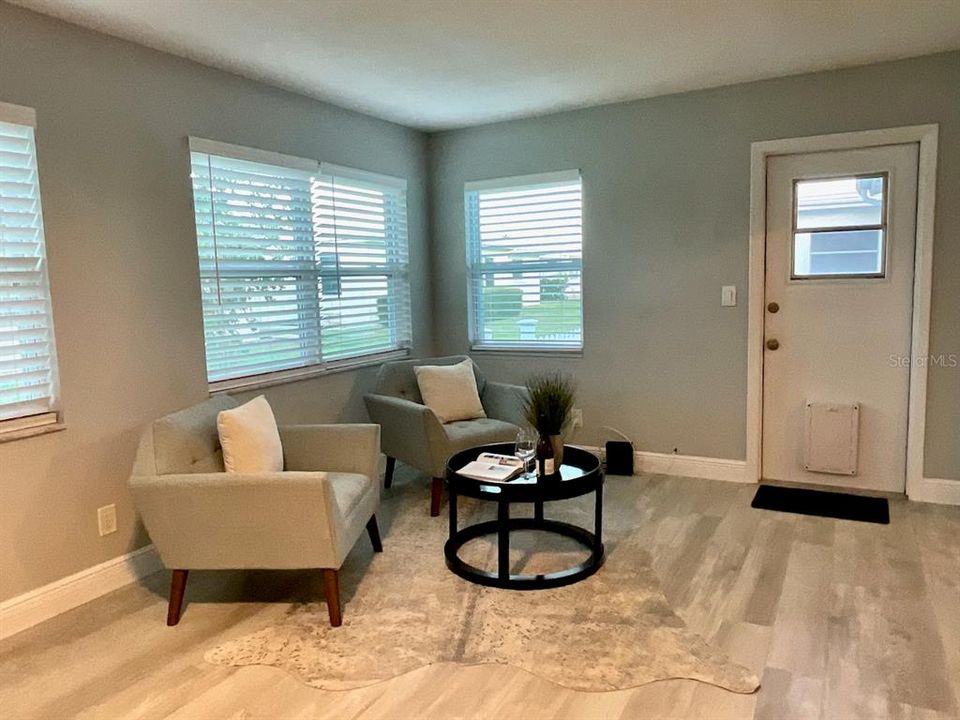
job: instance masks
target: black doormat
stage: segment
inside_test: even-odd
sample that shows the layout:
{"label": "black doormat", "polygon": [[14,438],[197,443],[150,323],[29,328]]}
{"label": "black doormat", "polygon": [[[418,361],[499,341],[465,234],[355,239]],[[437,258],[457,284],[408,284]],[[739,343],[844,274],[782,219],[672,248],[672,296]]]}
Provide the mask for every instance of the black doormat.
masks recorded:
{"label": "black doormat", "polygon": [[889,509],[887,499],[861,496],[843,493],[796,488],[789,488],[767,485],[760,485],[750,506],[754,508],[808,515],[882,524],[889,524]]}

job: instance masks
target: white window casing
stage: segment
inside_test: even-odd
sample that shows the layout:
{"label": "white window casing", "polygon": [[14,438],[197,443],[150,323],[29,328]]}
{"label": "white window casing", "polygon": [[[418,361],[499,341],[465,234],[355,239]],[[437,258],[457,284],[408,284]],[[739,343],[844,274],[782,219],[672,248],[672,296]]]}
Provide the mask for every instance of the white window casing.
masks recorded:
{"label": "white window casing", "polygon": [[412,342],[406,220],[406,184],[404,180],[300,158],[191,138],[191,161],[208,375],[211,390],[266,384],[405,354]]}
{"label": "white window casing", "polygon": [[0,440],[36,434],[59,424],[59,393],[57,356],[48,276],[35,135],[36,119],[33,109],[0,102]]}
{"label": "white window casing", "polygon": [[582,185],[579,171],[573,170],[479,181],[465,183],[465,207],[470,337],[472,348],[478,350],[577,352],[583,349],[582,276]]}

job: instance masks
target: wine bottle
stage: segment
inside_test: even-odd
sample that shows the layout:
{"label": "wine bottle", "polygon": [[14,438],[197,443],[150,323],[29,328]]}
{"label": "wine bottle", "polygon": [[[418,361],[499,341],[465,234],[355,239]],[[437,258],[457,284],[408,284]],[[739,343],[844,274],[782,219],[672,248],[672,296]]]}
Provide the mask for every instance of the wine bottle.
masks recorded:
{"label": "wine bottle", "polygon": [[555,459],[552,444],[548,438],[541,435],[538,441],[536,449],[538,476],[542,478],[551,476],[555,474]]}

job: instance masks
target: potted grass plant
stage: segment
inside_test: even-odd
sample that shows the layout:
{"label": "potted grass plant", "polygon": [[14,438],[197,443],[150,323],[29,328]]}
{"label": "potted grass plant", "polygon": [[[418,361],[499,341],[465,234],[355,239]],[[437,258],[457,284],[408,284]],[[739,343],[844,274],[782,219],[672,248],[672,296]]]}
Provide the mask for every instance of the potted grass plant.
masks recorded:
{"label": "potted grass plant", "polygon": [[576,388],[572,379],[560,373],[536,375],[526,382],[528,393],[523,405],[523,411],[526,421],[543,437],[548,439],[553,449],[557,467],[562,463],[563,447],[563,437],[569,426],[576,395]]}

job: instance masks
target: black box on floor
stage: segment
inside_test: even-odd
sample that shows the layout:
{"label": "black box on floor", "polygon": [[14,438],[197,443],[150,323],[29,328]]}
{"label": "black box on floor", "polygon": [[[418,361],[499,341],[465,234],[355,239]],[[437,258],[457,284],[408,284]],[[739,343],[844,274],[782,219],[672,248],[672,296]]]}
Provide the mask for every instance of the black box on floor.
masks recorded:
{"label": "black box on floor", "polygon": [[607,474],[621,475],[633,475],[634,469],[634,451],[631,443],[624,441],[608,441],[606,444],[606,470]]}

